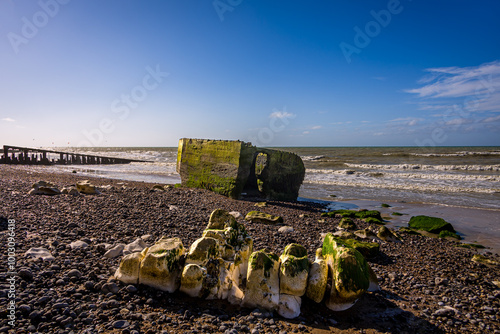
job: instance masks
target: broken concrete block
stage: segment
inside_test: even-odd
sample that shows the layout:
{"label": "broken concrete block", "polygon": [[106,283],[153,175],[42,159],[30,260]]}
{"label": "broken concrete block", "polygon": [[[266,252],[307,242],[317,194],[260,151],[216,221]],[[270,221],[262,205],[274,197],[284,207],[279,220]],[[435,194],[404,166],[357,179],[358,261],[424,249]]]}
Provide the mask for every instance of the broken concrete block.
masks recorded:
{"label": "broken concrete block", "polygon": [[279,300],[279,259],[277,255],[262,250],[252,253],[250,257],[247,278],[247,284],[244,298],[243,299],[243,306],[252,307],[257,307],[269,310],[275,310],[278,308]]}
{"label": "broken concrete block", "polygon": [[316,256],[315,261],[311,264],[309,272],[306,294],[307,297],[317,303],[320,303],[323,299],[326,291],[328,279],[328,265],[323,257],[321,248],[316,251]]}
{"label": "broken concrete block", "polygon": [[147,248],[140,252],[135,252],[124,256],[121,260],[119,267],[116,271],[114,277],[118,280],[126,284],[139,284],[139,276],[140,266],[143,259],[148,250]]}
{"label": "broken concrete block", "polygon": [[206,269],[196,264],[187,264],[184,268],[181,276],[181,280],[180,291],[185,293],[192,297],[202,297],[203,282],[205,281],[207,273]]}
{"label": "broken concrete block", "polygon": [[343,242],[342,239],[334,237],[332,234],[328,233],[325,237],[323,242],[322,253],[329,267],[329,270],[332,274],[332,284],[331,291],[327,291],[328,295],[326,302],[326,306],[332,310],[337,311],[345,310],[351,307],[367,290],[369,286],[370,277],[368,265],[363,255]]}
{"label": "broken concrete block", "polygon": [[302,246],[298,244],[288,244],[280,258],[280,294],[286,294],[300,297],[305,294],[308,279],[309,265],[309,261],[307,255],[307,250]]}
{"label": "broken concrete block", "polygon": [[184,248],[180,239],[178,238],[168,238],[162,237],[158,242],[148,249],[140,266],[139,279],[139,283],[153,287],[168,292],[173,292],[179,288],[179,278],[181,271],[180,259],[184,252]]}
{"label": "broken concrete block", "polygon": [[294,319],[300,315],[301,301],[301,297],[292,295],[284,294],[280,293],[279,300],[278,311],[277,309],[279,315],[287,319]]}
{"label": "broken concrete block", "polygon": [[213,238],[207,237],[203,237],[196,240],[191,246],[187,255],[186,260],[186,264],[197,264],[203,266],[205,266],[210,259],[214,259],[219,257],[219,244],[217,240]]}

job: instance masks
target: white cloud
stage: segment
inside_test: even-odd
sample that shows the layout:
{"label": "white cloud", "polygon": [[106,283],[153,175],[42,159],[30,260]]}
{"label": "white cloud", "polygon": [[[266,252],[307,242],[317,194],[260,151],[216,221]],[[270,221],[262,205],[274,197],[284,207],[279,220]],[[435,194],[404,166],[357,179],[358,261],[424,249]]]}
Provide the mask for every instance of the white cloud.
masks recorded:
{"label": "white cloud", "polygon": [[307,131],[303,131],[302,134],[305,135],[309,134],[311,132]]}
{"label": "white cloud", "polygon": [[491,123],[495,122],[500,121],[500,115],[496,116],[489,117],[487,118],[482,120],[481,123]]}
{"label": "white cloud", "polygon": [[469,112],[476,111],[500,111],[500,61],[496,61],[482,64],[478,66],[464,67],[452,67],[430,68],[426,70],[429,74],[421,79],[418,83],[423,85],[422,87],[404,90],[405,92],[417,95],[422,101],[422,109],[427,110],[436,110],[450,108],[454,105],[460,105]]}
{"label": "white cloud", "polygon": [[463,118],[456,118],[445,122],[445,125],[458,125],[469,124],[473,122],[471,119]]}
{"label": "white cloud", "polygon": [[269,115],[269,118],[277,118],[281,119],[288,118],[293,118],[297,116],[295,114],[284,111],[276,111],[278,110],[274,111]]}
{"label": "white cloud", "polygon": [[399,125],[415,126],[416,125],[421,121],[424,120],[421,118],[406,117],[404,118],[398,118],[391,120],[387,121],[392,123],[396,123]]}
{"label": "white cloud", "polygon": [[10,122],[15,122],[15,120],[11,118],[7,117],[7,118],[0,119],[3,121]]}
{"label": "white cloud", "polygon": [[323,127],[319,125],[318,125],[316,126],[311,127],[311,130],[315,130],[320,129]]}

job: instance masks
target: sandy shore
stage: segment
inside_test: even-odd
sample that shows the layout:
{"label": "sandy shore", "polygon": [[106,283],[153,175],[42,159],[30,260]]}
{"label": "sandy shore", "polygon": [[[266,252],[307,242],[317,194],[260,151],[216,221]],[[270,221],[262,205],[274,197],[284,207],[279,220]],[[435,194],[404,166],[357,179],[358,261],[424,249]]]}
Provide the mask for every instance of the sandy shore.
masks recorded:
{"label": "sandy shore", "polygon": [[[364,295],[353,308],[343,312],[333,312],[304,298],[301,317],[293,320],[287,320],[266,312],[232,306],[223,301],[210,301],[188,298],[180,293],[168,294],[143,286],[128,286],[108,280],[119,264],[119,258],[103,259],[103,244],[130,243],[140,236],[151,234],[150,244],[163,235],[180,237],[186,247],[200,236],[213,209],[220,208],[245,214],[256,208],[253,200],[232,200],[203,190],[187,189],[171,189],[161,192],[151,190],[152,184],[104,179],[89,179],[97,186],[113,186],[98,195],[83,195],[33,196],[27,195],[32,183],[41,180],[51,181],[61,188],[82,179],[78,174],[38,173],[36,169],[0,165],[0,227],[3,259],[7,259],[7,219],[15,219],[16,245],[16,315],[14,333],[42,332],[47,333],[217,333],[292,333],[297,332],[320,333],[334,332],[343,333],[437,333],[442,332],[465,333],[500,333],[499,317],[500,289],[492,282],[500,280],[500,269],[471,262],[475,251],[456,247],[452,241],[402,234],[403,243],[381,243],[379,255],[368,260],[380,280],[381,291]],[[319,204],[300,202],[268,202],[268,206],[259,210],[284,217],[285,224],[293,227],[295,232],[285,235],[278,233],[278,226],[245,223],[257,249],[266,248],[280,254],[288,243],[297,242],[306,247],[312,260],[315,249],[322,245],[321,233],[335,231],[340,219],[320,217],[323,207]],[[7,260],[2,260],[0,300],[0,332],[9,331],[7,303],[9,290]],[[55,259],[50,262],[28,260],[22,255],[31,247],[47,247]],[[86,241],[90,247],[73,251],[69,244],[78,240]],[[366,223],[357,220],[359,228],[369,227]],[[498,255],[487,253],[489,257],[498,261]],[[110,283],[117,288],[110,290],[106,283]]]}

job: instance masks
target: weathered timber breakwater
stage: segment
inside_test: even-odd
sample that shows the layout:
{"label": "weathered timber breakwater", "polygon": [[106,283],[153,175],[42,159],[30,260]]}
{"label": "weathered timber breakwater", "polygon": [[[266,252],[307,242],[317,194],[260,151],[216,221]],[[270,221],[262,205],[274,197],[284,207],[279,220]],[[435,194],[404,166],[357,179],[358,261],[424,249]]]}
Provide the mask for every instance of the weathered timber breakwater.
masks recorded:
{"label": "weathered timber breakwater", "polygon": [[[463,333],[498,332],[500,328],[498,319],[500,291],[498,287],[500,274],[499,266],[489,266],[471,261],[477,250],[456,247],[457,243],[446,239],[438,239],[400,232],[401,242],[379,242],[379,252],[366,260],[377,276],[381,291],[365,293],[350,310],[335,312],[306,298],[302,300],[301,315],[290,321],[268,311],[235,306],[223,301],[192,298],[179,291],[170,293],[139,284],[124,284],[110,278],[119,267],[120,257],[103,257],[109,250],[130,245],[140,238],[150,247],[163,236],[181,239],[185,245],[191,245],[203,234],[212,211],[219,208],[244,214],[256,210],[255,204],[263,199],[235,200],[201,189],[167,187],[162,190],[153,190],[153,184],[83,177],[78,174],[63,174],[45,173],[22,166],[0,165],[0,226],[2,242],[6,241],[7,219],[16,220],[16,328],[9,327],[5,309],[0,310],[0,331],[16,333],[141,333],[223,333],[227,331],[242,333],[328,333]],[[338,231],[342,218],[321,216],[325,208],[317,203],[269,201],[257,210],[284,218],[278,225],[244,222],[247,233],[252,234],[254,249],[265,249],[281,255],[289,243],[299,243],[307,249],[309,260],[313,261],[316,249],[322,246],[322,234]],[[101,191],[97,195],[65,194],[55,196],[27,195],[32,185],[40,180],[45,180],[60,188],[88,179]],[[30,248],[46,248],[54,258],[36,259],[23,256]],[[6,305],[8,287],[5,274],[1,273],[0,303]],[[361,229],[369,229],[373,225],[355,217],[351,220]],[[485,253],[488,258],[498,261],[498,256]],[[3,247],[2,254],[7,258],[7,248]],[[284,223],[290,228],[282,229]]]}
{"label": "weathered timber breakwater", "polygon": [[63,165],[75,165],[98,164],[125,164],[133,162],[148,162],[141,160],[128,159],[113,157],[107,157],[77,153],[55,151],[50,150],[13,146],[3,145],[3,153],[0,158],[0,164],[12,164],[35,165],[52,165],[56,164]]}

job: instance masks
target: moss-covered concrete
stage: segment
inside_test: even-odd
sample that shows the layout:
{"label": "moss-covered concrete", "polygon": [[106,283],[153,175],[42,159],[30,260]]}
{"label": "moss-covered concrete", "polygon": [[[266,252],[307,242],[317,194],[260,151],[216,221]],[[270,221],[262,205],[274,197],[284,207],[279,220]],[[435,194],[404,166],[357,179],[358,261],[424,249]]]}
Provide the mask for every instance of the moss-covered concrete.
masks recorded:
{"label": "moss-covered concrete", "polygon": [[245,216],[245,220],[249,221],[253,223],[274,224],[283,223],[283,218],[280,216],[275,216],[258,211],[251,211]]}
{"label": "moss-covered concrete", "polygon": [[256,150],[251,144],[240,141],[209,140],[201,139],[190,139],[184,138],[179,141],[177,160],[177,170],[180,174],[183,186],[208,189],[217,193],[233,198],[239,198],[249,176],[251,167]]}
{"label": "moss-covered concrete", "polygon": [[355,239],[343,239],[344,243],[360,252],[364,257],[369,258],[374,257],[379,253],[380,245],[379,243],[375,242],[362,242]]}
{"label": "moss-covered concrete", "polygon": [[302,160],[298,155],[292,153],[255,147],[248,143],[237,141],[194,139],[182,138],[179,142],[177,158],[177,170],[180,174],[183,186],[208,189],[217,193],[233,198],[239,198],[245,187],[258,188],[260,195],[266,198],[280,200],[296,200],[298,192],[304,178],[305,170]]}
{"label": "moss-covered concrete", "polygon": [[258,152],[255,165],[255,174],[257,178],[259,190],[263,197],[271,199],[282,200],[297,200],[299,190],[305,175],[305,168],[301,158],[297,155],[293,153],[282,151],[268,149],[258,148]]}
{"label": "moss-covered concrete", "polygon": [[347,244],[344,240],[335,237],[329,233],[325,237],[323,242],[322,255],[327,261],[332,278],[332,287],[326,302],[327,307],[333,310],[338,311],[347,309],[353,305],[362,294],[366,292],[370,284],[370,274],[368,265],[362,254]]}
{"label": "moss-covered concrete", "polygon": [[280,268],[280,293],[297,296],[302,296],[306,290],[309,267],[309,262],[306,248],[298,244],[293,243],[286,246],[284,251],[280,258],[281,263]]}
{"label": "moss-covered concrete", "polygon": [[345,229],[348,230],[354,230],[358,227],[357,226],[353,221],[351,218],[343,217],[345,218],[342,218],[339,224],[339,228]]}
{"label": "moss-covered concrete", "polygon": [[452,225],[441,218],[425,216],[421,215],[419,216],[415,216],[411,217],[408,224],[410,228],[417,230],[425,231],[431,233],[438,234],[442,231],[449,231],[454,233],[456,232]]}

